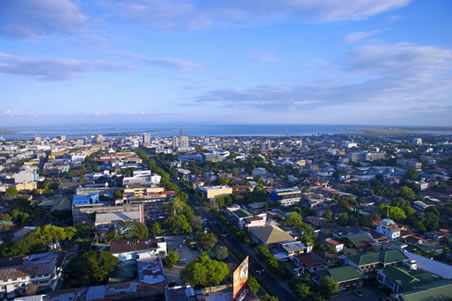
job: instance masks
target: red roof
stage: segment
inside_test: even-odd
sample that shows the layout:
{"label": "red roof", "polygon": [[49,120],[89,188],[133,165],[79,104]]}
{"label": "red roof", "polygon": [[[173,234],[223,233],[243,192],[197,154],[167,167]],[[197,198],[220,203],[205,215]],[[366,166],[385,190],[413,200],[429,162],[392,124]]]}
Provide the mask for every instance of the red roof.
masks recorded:
{"label": "red roof", "polygon": [[315,259],[312,255],[298,255],[297,257],[300,264],[302,264],[306,265],[310,267],[321,266],[326,264],[323,260],[319,259],[320,260]]}

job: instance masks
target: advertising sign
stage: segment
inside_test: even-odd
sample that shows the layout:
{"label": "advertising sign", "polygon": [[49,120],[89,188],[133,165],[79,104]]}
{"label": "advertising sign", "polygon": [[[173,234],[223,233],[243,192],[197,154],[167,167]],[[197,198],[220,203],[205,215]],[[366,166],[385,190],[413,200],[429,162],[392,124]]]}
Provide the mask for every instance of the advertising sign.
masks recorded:
{"label": "advertising sign", "polygon": [[233,298],[235,298],[248,279],[248,275],[249,257],[247,256],[234,272],[233,275]]}

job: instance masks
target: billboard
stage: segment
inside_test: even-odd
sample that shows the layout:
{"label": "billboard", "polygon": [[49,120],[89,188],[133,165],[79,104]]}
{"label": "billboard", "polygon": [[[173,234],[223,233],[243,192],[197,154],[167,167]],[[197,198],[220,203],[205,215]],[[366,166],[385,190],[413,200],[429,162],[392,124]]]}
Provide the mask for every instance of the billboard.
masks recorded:
{"label": "billboard", "polygon": [[249,255],[243,261],[233,273],[233,299],[235,298],[248,279]]}

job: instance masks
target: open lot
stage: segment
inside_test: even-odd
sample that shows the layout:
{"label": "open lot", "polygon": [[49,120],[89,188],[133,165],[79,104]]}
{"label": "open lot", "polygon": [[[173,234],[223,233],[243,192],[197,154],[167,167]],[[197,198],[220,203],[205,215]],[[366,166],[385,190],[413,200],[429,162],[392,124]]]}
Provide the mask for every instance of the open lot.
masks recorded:
{"label": "open lot", "polygon": [[179,253],[180,259],[186,259],[188,263],[184,264],[178,264],[172,268],[165,268],[165,272],[168,283],[175,281],[177,286],[182,284],[179,278],[180,271],[185,268],[185,266],[201,254],[197,249],[193,250],[190,246],[185,245],[183,241],[184,241],[185,236],[166,236],[165,238],[167,245],[168,251],[172,251],[176,250]]}

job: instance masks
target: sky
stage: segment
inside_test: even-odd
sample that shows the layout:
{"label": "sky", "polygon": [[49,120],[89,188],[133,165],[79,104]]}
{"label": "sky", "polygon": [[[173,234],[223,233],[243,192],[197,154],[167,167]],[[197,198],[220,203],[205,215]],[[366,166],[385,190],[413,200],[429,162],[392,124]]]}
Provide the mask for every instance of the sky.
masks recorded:
{"label": "sky", "polygon": [[0,0],[0,126],[51,124],[163,122],[211,123],[322,124],[350,124],[428,126],[452,126],[452,1],[447,0],[208,0]]}

